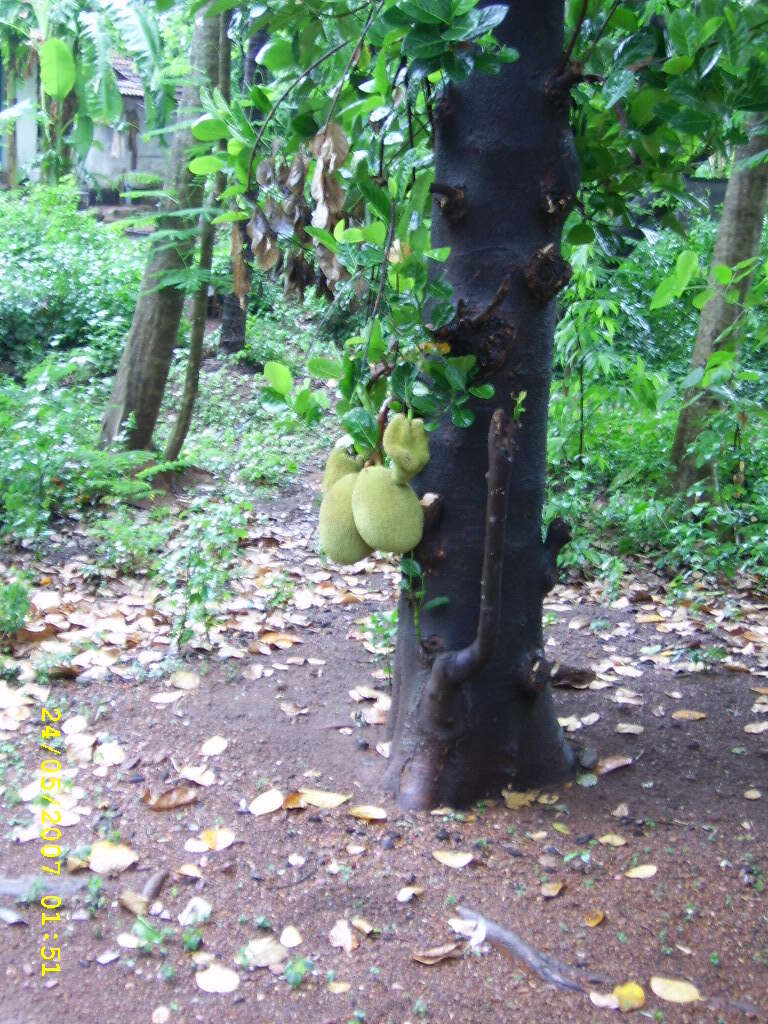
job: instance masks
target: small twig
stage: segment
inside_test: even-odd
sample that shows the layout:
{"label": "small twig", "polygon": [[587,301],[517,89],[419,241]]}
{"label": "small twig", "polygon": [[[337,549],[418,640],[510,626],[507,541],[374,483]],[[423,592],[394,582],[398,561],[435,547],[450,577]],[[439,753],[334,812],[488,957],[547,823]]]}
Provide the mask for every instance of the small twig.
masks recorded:
{"label": "small twig", "polygon": [[339,84],[333,97],[322,131],[323,137],[326,134],[345,82],[347,77],[354,62],[358,58],[362,45],[369,30],[375,18],[384,5],[385,0],[381,0],[371,11],[358,40],[354,47],[343,73]]}
{"label": "small twig", "polygon": [[382,263],[380,273],[380,277],[378,289],[371,315],[371,320],[377,316],[382,300],[387,277],[387,266],[390,252],[394,237],[395,221],[395,215],[396,209],[394,199],[390,199],[390,215]]}
{"label": "small twig", "polygon": [[564,69],[568,66],[572,53],[587,14],[588,6],[588,0],[583,0],[581,9],[571,39],[559,65],[556,74],[562,73]]}
{"label": "small twig", "polygon": [[246,183],[246,191],[250,190],[254,159],[265,130],[277,112],[282,103],[293,90],[321,64],[347,45],[347,41],[343,41],[327,51],[305,69],[280,95],[274,103],[262,122],[251,150],[249,159]]}
{"label": "small twig", "polygon": [[370,326],[367,333],[363,355],[363,364],[367,363],[370,336],[375,319],[380,309],[387,278],[387,267],[389,255],[394,236],[395,222],[395,206],[394,199],[390,199],[390,216],[380,273],[379,285],[370,316]]}
{"label": "small twig", "polygon": [[470,319],[471,326],[476,328],[479,327],[491,317],[499,306],[511,288],[511,276],[507,274],[499,286],[494,296],[486,308],[481,312]]}
{"label": "small twig", "polygon": [[484,932],[488,942],[509,957],[521,960],[542,979],[561,988],[576,991],[585,991],[585,986],[574,976],[572,968],[545,954],[539,952],[528,944],[515,933],[505,928],[474,910],[459,905],[457,912],[463,918],[475,921]]}
{"label": "small twig", "polygon": [[586,64],[600,40],[613,16],[622,0],[615,0],[605,20],[591,44],[589,49],[586,54],[581,60],[582,66]]}

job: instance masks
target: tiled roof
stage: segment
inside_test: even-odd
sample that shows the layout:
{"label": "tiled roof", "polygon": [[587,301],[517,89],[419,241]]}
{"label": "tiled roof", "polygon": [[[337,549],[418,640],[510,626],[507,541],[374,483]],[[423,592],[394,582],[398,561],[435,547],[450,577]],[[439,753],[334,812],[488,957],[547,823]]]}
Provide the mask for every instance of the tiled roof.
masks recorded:
{"label": "tiled roof", "polygon": [[144,94],[143,86],[139,77],[131,60],[120,57],[114,57],[112,63],[116,75],[119,92],[124,96],[136,97],[143,98]]}

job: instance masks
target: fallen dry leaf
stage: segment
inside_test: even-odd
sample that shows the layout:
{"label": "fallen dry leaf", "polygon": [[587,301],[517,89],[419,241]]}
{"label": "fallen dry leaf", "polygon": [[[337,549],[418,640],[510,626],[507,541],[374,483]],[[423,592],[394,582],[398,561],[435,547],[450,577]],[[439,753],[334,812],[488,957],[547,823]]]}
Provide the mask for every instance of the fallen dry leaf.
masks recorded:
{"label": "fallen dry leaf", "polygon": [[236,962],[247,969],[265,968],[281,963],[288,958],[289,954],[285,946],[280,944],[274,936],[271,935],[251,940],[239,952]]}
{"label": "fallen dry leaf", "polygon": [[342,948],[349,954],[359,946],[359,940],[353,931],[349,921],[345,919],[338,919],[329,934],[329,940],[332,946],[338,948]]}
{"label": "fallen dry leaf", "polygon": [[449,867],[457,869],[465,867],[474,860],[473,853],[462,851],[451,851],[437,850],[433,852],[433,857],[439,862]]}
{"label": "fallen dry leaf", "polygon": [[213,962],[208,968],[195,974],[195,980],[198,987],[204,992],[216,994],[227,994],[236,990],[240,984],[240,979],[236,971],[219,964]]}
{"label": "fallen dry leaf", "polygon": [[260,794],[249,804],[248,809],[251,814],[257,817],[275,812],[283,808],[284,794],[279,790],[274,788]]}
{"label": "fallen dry leaf", "polygon": [[216,780],[215,774],[212,769],[201,766],[184,765],[179,771],[179,776],[202,787],[208,787],[214,784]]}
{"label": "fallen dry leaf", "polygon": [[206,921],[210,918],[212,911],[212,905],[206,900],[199,896],[194,896],[189,900],[184,908],[178,916],[179,924],[183,927],[190,927],[195,926]]}
{"label": "fallen dry leaf", "polygon": [[88,861],[90,870],[98,874],[105,874],[119,873],[125,870],[138,860],[138,854],[123,843],[112,843],[106,840],[99,840],[92,845]]}
{"label": "fallen dry leaf", "polygon": [[627,841],[624,837],[614,833],[609,833],[599,837],[598,841],[603,845],[614,847],[620,847],[626,845]]}
{"label": "fallen dry leaf", "polygon": [[532,790],[519,792],[507,789],[503,789],[501,794],[507,808],[515,810],[530,806],[535,802],[539,795],[539,790]]}
{"label": "fallen dry leaf", "polygon": [[424,891],[420,886],[406,886],[399,890],[396,896],[397,901],[403,903],[409,902],[416,897],[422,895]]}
{"label": "fallen dry leaf", "polygon": [[228,747],[228,740],[221,736],[216,735],[206,740],[199,749],[202,756],[218,756]]}
{"label": "fallen dry leaf", "polygon": [[387,811],[383,808],[371,805],[358,805],[350,808],[348,813],[355,818],[368,822],[386,821],[387,817]]}
{"label": "fallen dry leaf", "polygon": [[441,962],[446,959],[460,957],[463,952],[463,943],[459,940],[436,947],[432,947],[424,950],[415,951],[411,954],[413,960],[424,965],[431,966]]}
{"label": "fallen dry leaf", "polygon": [[609,773],[618,769],[630,766],[633,762],[633,758],[629,755],[623,754],[616,754],[600,759],[595,768],[595,773],[599,776]]}
{"label": "fallen dry leaf", "polygon": [[120,905],[135,916],[145,915],[149,904],[148,898],[132,890],[128,889],[119,893],[118,900]]}
{"label": "fallen dry leaf", "polygon": [[152,694],[149,699],[153,703],[159,705],[167,705],[175,702],[184,697],[184,691],[163,691]]}
{"label": "fallen dry leaf", "polygon": [[333,980],[328,982],[326,987],[328,991],[334,994],[343,994],[349,991],[351,987],[351,983],[347,982]]}
{"label": "fallen dry leaf", "polygon": [[620,734],[639,735],[644,732],[644,726],[633,723],[619,722],[616,727],[615,731]]}
{"label": "fallen dry leaf", "polygon": [[294,948],[298,946],[303,942],[303,938],[300,932],[295,926],[289,925],[284,928],[280,935],[279,941],[282,946],[286,948]]}
{"label": "fallen dry leaf", "polygon": [[752,788],[744,791],[744,797],[749,800],[759,800],[762,796],[762,792],[758,789]]}
{"label": "fallen dry leaf", "polygon": [[642,864],[631,868],[624,872],[625,877],[635,879],[648,879],[654,876],[657,872],[657,866],[653,864]]}
{"label": "fallen dry leaf", "polygon": [[697,988],[689,982],[656,976],[650,978],[650,986],[655,995],[668,1002],[685,1004],[698,1001],[702,998]]}
{"label": "fallen dry leaf", "polygon": [[590,911],[584,918],[584,924],[588,927],[593,928],[599,926],[605,919],[605,915],[603,911],[597,908]]}
{"label": "fallen dry leaf", "polygon": [[633,980],[624,984],[616,986],[613,991],[613,994],[618,1001],[619,1007],[622,1012],[627,1012],[632,1010],[641,1008],[645,1003],[645,995],[644,991],[640,985]]}
{"label": "fallen dry leaf", "polygon": [[298,794],[305,803],[318,808],[325,809],[332,809],[341,805],[350,799],[350,795],[334,792],[303,788],[298,791]]}
{"label": "fallen dry leaf", "polygon": [[750,734],[756,735],[768,731],[768,721],[763,721],[759,722],[750,722],[744,726],[744,732]]}
{"label": "fallen dry leaf", "polygon": [[556,897],[564,890],[565,883],[561,881],[555,881],[551,882],[546,882],[541,885],[540,892],[545,899],[551,899]]}
{"label": "fallen dry leaf", "polygon": [[674,712],[671,717],[678,720],[695,721],[702,720],[707,718],[707,713],[699,711],[687,709],[681,709]]}
{"label": "fallen dry leaf", "polygon": [[168,681],[174,688],[187,691],[197,688],[200,684],[200,676],[196,673],[190,671],[180,670],[171,675]]}
{"label": "fallen dry leaf", "polygon": [[160,812],[172,810],[196,802],[198,797],[198,791],[191,786],[179,785],[153,797],[149,789],[145,790],[141,800],[149,809]]}

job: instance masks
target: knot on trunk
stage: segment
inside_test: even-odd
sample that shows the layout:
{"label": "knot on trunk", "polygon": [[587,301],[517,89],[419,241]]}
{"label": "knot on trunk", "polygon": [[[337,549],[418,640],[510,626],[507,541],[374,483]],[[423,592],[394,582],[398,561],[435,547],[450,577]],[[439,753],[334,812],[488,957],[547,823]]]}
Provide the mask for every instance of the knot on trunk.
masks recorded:
{"label": "knot on trunk", "polygon": [[539,305],[545,305],[563,288],[568,284],[572,275],[572,269],[569,263],[565,261],[555,247],[554,243],[550,243],[535,253],[524,273],[526,283],[534,301]]}
{"label": "knot on trunk", "polygon": [[430,194],[438,196],[438,206],[450,224],[454,224],[463,218],[466,211],[466,194],[464,185],[456,186],[438,182],[433,182],[430,186]]}
{"label": "knot on trunk", "polygon": [[558,179],[554,173],[547,173],[540,183],[540,201],[541,207],[547,218],[556,223],[562,223],[573,205],[574,197],[568,182]]}
{"label": "knot on trunk", "polygon": [[491,300],[483,310],[473,313],[469,311],[464,300],[459,301],[454,319],[432,332],[438,340],[449,342],[453,355],[471,354],[476,356],[480,375],[494,373],[502,367],[507,360],[510,348],[516,337],[515,326],[496,312],[511,288],[511,277],[507,273]]}

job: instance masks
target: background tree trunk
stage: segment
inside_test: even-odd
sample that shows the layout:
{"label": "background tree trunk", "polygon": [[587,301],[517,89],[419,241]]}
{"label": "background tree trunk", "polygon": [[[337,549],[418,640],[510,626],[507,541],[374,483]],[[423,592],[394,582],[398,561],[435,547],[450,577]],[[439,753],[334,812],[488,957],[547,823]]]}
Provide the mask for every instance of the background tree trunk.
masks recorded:
{"label": "background tree trunk", "polygon": [[[547,414],[555,321],[555,293],[567,280],[570,271],[559,255],[562,222],[578,186],[578,164],[568,124],[568,93],[547,85],[562,60],[563,8],[562,0],[514,1],[498,33],[503,42],[519,49],[520,59],[496,76],[473,75],[466,83],[451,87],[436,108],[435,199],[432,224],[433,245],[452,247],[446,270],[460,308],[447,333],[454,355],[474,353],[480,366],[476,381],[494,384],[495,399],[474,402],[475,422],[469,430],[445,423],[431,438],[431,460],[417,485],[444,498],[438,525],[428,530],[415,556],[424,571],[425,601],[447,596],[448,605],[420,613],[420,639],[411,599],[401,597],[390,730],[393,742],[387,782],[406,807],[463,806],[508,784],[523,786],[558,781],[572,773],[573,756],[558,725],[542,651],[542,597],[554,582],[555,557],[569,534],[558,522],[543,545],[541,527],[546,461]],[[459,663],[473,643],[478,651],[486,508],[489,423],[497,405],[509,414],[515,396],[525,394],[516,432],[505,525],[497,558],[503,557],[498,634],[463,682],[445,685],[434,673],[442,651],[462,652],[452,660]]]}
{"label": "background tree trunk", "polygon": [[[727,185],[717,236],[712,265],[722,264],[731,267],[742,261],[758,255],[768,199],[768,161],[749,169],[732,174]],[[695,388],[687,391],[678,421],[671,457],[674,472],[673,488],[684,493],[694,483],[707,474],[707,466],[697,466],[689,450],[709,418],[715,403],[705,390]],[[702,310],[690,365],[692,369],[706,366],[712,354],[724,345],[733,344],[733,339],[723,335],[739,316],[740,304],[750,287],[751,276],[738,283],[739,303],[725,302],[726,288],[717,285],[711,276],[709,284],[717,288],[717,294]],[[756,120],[750,125],[751,137],[746,144],[737,148],[734,155],[737,162],[754,155],[766,147],[766,137],[755,132],[761,121]]]}
{"label": "background tree trunk", "polygon": [[[222,352],[232,354],[243,350],[245,342],[247,309],[247,296],[245,302],[245,309],[241,303],[240,298],[230,291],[224,298],[222,305],[222,317],[219,346]],[[249,37],[247,46],[243,53],[243,65],[242,72],[244,91],[250,89],[251,85],[264,79],[264,70],[256,62],[256,56],[269,39],[267,33],[261,30]],[[253,275],[253,263],[244,222],[240,226],[246,270],[250,281]],[[258,119],[252,116],[253,121]]]}
{"label": "background tree trunk", "polygon": [[[165,239],[154,243],[151,248],[129,334],[102,424],[102,445],[112,444],[128,420],[133,420],[127,431],[127,444],[130,449],[149,448],[161,405],[174,348],[176,344],[185,295],[183,288],[174,286],[157,287],[157,282],[168,272],[177,272],[188,268],[194,251],[196,238],[192,229],[196,221],[194,214],[191,219],[161,216],[158,223],[159,230],[187,230],[186,235],[171,244]],[[183,89],[176,116],[177,123],[189,121],[200,112],[200,85],[216,83],[218,71],[219,18],[206,16],[204,9],[198,13],[194,29],[191,56],[192,70],[189,83]],[[199,207],[202,200],[203,178],[193,178],[188,169],[187,151],[193,140],[190,128],[175,132],[168,164],[167,180],[173,194],[173,210]]]}
{"label": "background tree trunk", "polygon": [[[170,462],[175,461],[179,456],[188,433],[199,389],[200,370],[202,362],[205,332],[210,273],[212,266],[216,229],[212,221],[218,199],[225,186],[225,175],[220,171],[216,176],[215,183],[208,210],[201,215],[200,239],[198,266],[201,276],[201,281],[194,296],[188,359],[183,390],[178,413],[166,445],[164,460]],[[224,99],[229,103],[231,88],[231,43],[228,32],[232,11],[226,11],[219,15],[219,36],[218,87]]]}

